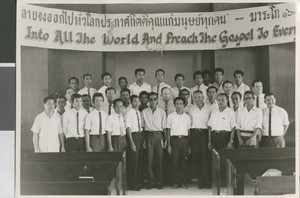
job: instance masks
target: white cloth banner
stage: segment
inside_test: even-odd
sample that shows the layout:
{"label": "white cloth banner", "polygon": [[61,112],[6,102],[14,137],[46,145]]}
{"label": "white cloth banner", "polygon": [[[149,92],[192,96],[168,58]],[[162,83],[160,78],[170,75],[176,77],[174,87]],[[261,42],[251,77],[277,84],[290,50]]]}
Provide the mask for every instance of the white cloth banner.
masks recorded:
{"label": "white cloth banner", "polygon": [[152,51],[175,50],[211,50],[233,48],[257,46],[294,42],[296,37],[295,14],[295,3],[284,3],[274,5],[242,9],[213,12],[168,13],[152,14],[102,14],[90,13],[59,9],[48,8],[26,4],[22,4],[18,21],[18,43],[24,46],[29,46],[54,49],[83,50],[86,51]]}

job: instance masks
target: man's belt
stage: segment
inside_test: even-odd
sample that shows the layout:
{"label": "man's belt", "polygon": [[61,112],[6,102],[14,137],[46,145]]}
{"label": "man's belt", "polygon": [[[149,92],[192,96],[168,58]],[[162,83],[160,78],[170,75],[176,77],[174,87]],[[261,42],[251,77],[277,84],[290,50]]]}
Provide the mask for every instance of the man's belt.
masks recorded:
{"label": "man's belt", "polygon": [[214,130],[211,132],[218,133],[230,133],[232,131],[220,130]]}
{"label": "man's belt", "polygon": [[194,128],[192,128],[192,130],[197,131],[208,131],[208,129]]}
{"label": "man's belt", "polygon": [[267,136],[263,135],[262,137],[268,138],[272,139],[270,138],[277,138],[281,136],[269,136],[265,135]]}
{"label": "man's belt", "polygon": [[251,135],[255,132],[254,131],[246,130],[240,130],[242,136],[248,137],[253,136]]}
{"label": "man's belt", "polygon": [[179,138],[189,137],[185,135],[176,135],[174,136],[170,136],[173,137],[178,138],[181,139]]}
{"label": "man's belt", "polygon": [[154,134],[160,134],[164,132],[162,131],[145,131],[149,134],[151,133]]}

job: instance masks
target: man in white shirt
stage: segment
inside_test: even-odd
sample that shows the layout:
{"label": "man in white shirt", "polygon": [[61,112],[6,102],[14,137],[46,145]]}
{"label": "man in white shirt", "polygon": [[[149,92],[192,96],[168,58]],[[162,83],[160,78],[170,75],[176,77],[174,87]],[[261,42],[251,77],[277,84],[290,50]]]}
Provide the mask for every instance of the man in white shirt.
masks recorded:
{"label": "man in white shirt", "polygon": [[222,93],[223,93],[223,89],[222,85],[223,83],[222,79],[223,81],[224,70],[221,68],[215,68],[214,72],[215,82],[211,85],[214,86],[218,89],[217,94]]}
{"label": "man in white shirt", "polygon": [[66,87],[66,92],[65,96],[67,100],[66,103],[65,107],[65,111],[67,111],[71,109],[72,107],[71,103],[72,103],[71,99],[72,95],[76,92],[72,89],[74,88],[69,87],[67,89]]}
{"label": "man in white shirt", "polygon": [[84,94],[82,96],[81,94],[82,102],[82,106],[83,110],[84,110],[88,113],[90,113],[93,109],[93,107],[91,107],[91,102],[92,104],[91,100],[93,100],[88,96],[90,95]]}
{"label": "man in white shirt", "polygon": [[285,147],[285,143],[284,136],[286,133],[288,129],[289,125],[289,121],[287,111],[282,108],[278,106],[276,106],[276,99],[274,95],[275,94],[269,93],[265,95],[265,101],[267,105],[267,108],[262,109],[263,113],[262,130],[262,135],[260,145],[262,147]]}
{"label": "man in white shirt", "polygon": [[190,108],[191,108],[192,104],[189,102],[190,94],[189,90],[185,89],[182,89],[179,94],[179,97],[183,98],[185,102],[184,105],[184,110],[182,110],[186,113],[188,113]]}
{"label": "man in white shirt", "polygon": [[94,88],[92,88],[92,84],[93,80],[92,79],[92,75],[87,73],[88,74],[84,74],[83,77],[85,87],[83,88],[79,91],[78,90],[78,94],[82,95],[85,94],[89,95],[92,100],[93,95],[98,91]]}
{"label": "man in white shirt", "polygon": [[240,92],[235,92],[237,91],[233,92],[231,95],[231,99],[232,105],[230,108],[235,112],[237,112],[237,111],[239,108],[243,107],[243,103],[240,101],[242,100],[242,96]]}
{"label": "man in white shirt", "polygon": [[207,92],[208,100],[206,103],[207,106],[210,107],[212,113],[213,110],[218,108],[218,104],[216,98],[217,100],[217,93],[218,89],[214,86],[211,86],[207,88]]}
{"label": "man in white shirt", "polygon": [[211,72],[207,70],[203,70],[202,74],[203,72],[203,77],[204,85],[208,87],[211,86]]}
{"label": "man in white shirt", "polygon": [[148,95],[149,93],[145,91],[141,91],[143,92],[140,92],[139,97],[140,102],[139,111],[141,112],[146,108],[148,108],[148,103],[149,105],[148,100]]}
{"label": "man in white shirt", "polygon": [[166,130],[165,131],[166,125],[166,113],[162,109],[158,107],[158,95],[154,92],[150,92],[148,96],[150,104],[148,108],[144,109],[142,112],[142,126],[145,130],[145,138],[147,150],[147,157],[148,183],[147,189],[150,189],[154,187],[161,189],[163,188],[163,149],[166,142]]}
{"label": "man in white shirt", "polygon": [[123,105],[122,114],[125,119],[125,117],[128,111],[132,109],[130,102],[130,90],[126,88],[122,90],[121,91],[121,98],[123,102]]}
{"label": "man in white shirt", "polygon": [[243,99],[243,97],[245,92],[250,90],[249,86],[247,86],[247,85],[243,83],[243,80],[244,72],[240,70],[236,70],[234,73],[234,79],[236,84],[233,85],[233,91],[237,91],[237,92],[241,93],[242,97],[242,101]]}
{"label": "man in white shirt", "polygon": [[174,99],[174,105],[177,109],[167,117],[168,151],[172,157],[172,167],[173,179],[174,183],[172,187],[173,189],[177,189],[181,184],[181,187],[185,189],[188,188],[187,183],[187,164],[186,160],[188,155],[190,152],[189,139],[190,135],[191,121],[190,117],[185,113],[183,112],[184,104],[184,99],[178,97]]}
{"label": "man in white shirt", "polygon": [[141,170],[142,162],[142,149],[144,140],[143,139],[142,130],[141,115],[139,110],[138,109],[140,103],[139,101],[139,97],[136,95],[131,95],[130,98],[132,109],[126,114],[125,118],[125,122],[127,138],[127,143],[128,147],[127,152],[128,159],[127,161],[128,167],[127,165],[128,173],[128,186],[130,190],[138,191],[140,190],[141,180],[141,176],[142,168]]}
{"label": "man in white shirt", "polygon": [[228,97],[229,99],[227,103],[227,107],[232,108],[233,106],[231,99],[231,95],[233,91],[232,88],[232,82],[227,80],[225,81],[224,81],[222,85],[223,89],[223,93],[225,93]]}
{"label": "man in white shirt", "polygon": [[[175,75],[175,82],[176,86],[171,89],[172,96],[172,100],[173,99],[177,97],[179,97],[179,93],[182,89],[186,89],[189,90],[189,88],[185,87],[184,84],[185,76],[179,73]],[[191,100],[190,97],[189,100]]]}
{"label": "man in white shirt", "polygon": [[71,87],[75,92],[76,94],[79,90],[79,79],[78,78],[73,76],[74,77],[69,78],[68,83],[69,81],[69,87]]}
{"label": "man in white shirt", "polygon": [[86,111],[82,109],[82,104],[81,95],[77,94],[73,94],[72,97],[72,104],[73,108],[70,110],[64,113],[63,118],[63,129],[66,139],[66,151],[69,152],[85,151],[86,149],[85,141],[84,136],[84,128],[85,120],[87,113]]}
{"label": "man in white shirt", "polygon": [[65,108],[67,100],[64,96],[58,96],[56,103],[56,107],[57,106],[54,111],[60,115],[62,116],[65,111]]}
{"label": "man in white shirt", "polygon": [[264,100],[265,96],[265,94],[263,94],[263,85],[261,81],[260,80],[256,80],[252,82],[252,91],[254,94],[254,105],[258,108],[262,110],[263,109],[267,107],[267,106]]}
{"label": "man in white shirt", "polygon": [[101,110],[105,111],[109,116],[112,113],[114,113],[113,102],[114,98],[115,100],[116,94],[116,90],[112,87],[110,87],[106,89],[105,92],[107,100],[105,102],[105,98],[104,97],[104,102],[102,106],[101,105]]}
{"label": "man in white shirt", "polygon": [[207,124],[210,116],[211,111],[209,106],[204,103],[204,97],[202,91],[195,90],[193,94],[193,100],[195,103],[189,110],[189,114],[191,118],[192,124],[190,143],[192,160],[192,166],[197,173],[198,183],[198,189],[206,188],[210,188],[211,184],[209,173],[209,166],[210,168],[209,160],[208,139],[208,128]]}
{"label": "man in white shirt", "polygon": [[118,82],[118,84],[120,88],[116,89],[116,98],[120,98],[121,96],[121,92],[123,89],[127,89],[128,83],[127,78],[123,76],[121,77],[119,77]]}
{"label": "man in white shirt", "polygon": [[175,111],[175,107],[172,99],[171,98],[171,89],[167,87],[164,87],[161,91],[162,100],[158,102],[158,106],[165,111],[167,116],[171,113]]}
{"label": "man in white shirt", "polygon": [[236,125],[236,117],[233,110],[227,107],[228,97],[225,93],[221,93],[217,96],[218,104],[218,109],[213,110],[210,117],[209,122],[208,120],[209,140],[208,145],[209,149],[214,149],[218,151],[219,149],[224,148],[233,148],[229,146],[231,146],[233,142],[233,136]]}
{"label": "man in white shirt", "polygon": [[136,82],[133,83],[128,87],[131,92],[132,95],[136,95],[139,96],[140,92],[143,91],[151,92],[151,86],[145,82],[144,81],[145,74],[145,70],[141,68],[139,68],[135,70],[135,72]]}
{"label": "man in white shirt", "polygon": [[90,152],[95,151],[93,152],[106,151],[107,149],[107,144],[105,127],[108,114],[102,110],[101,109],[102,104],[103,106],[104,99],[103,95],[100,93],[95,93],[93,96],[93,100],[95,108],[95,109],[86,116],[84,131],[85,131],[86,149],[86,151]]}
{"label": "man in white shirt", "polygon": [[262,126],[262,111],[256,107],[254,105],[254,96],[252,92],[247,90],[244,94],[244,98],[245,106],[238,109],[237,114],[237,125],[236,129],[238,137],[239,147],[258,147],[258,136],[261,132]]}
{"label": "man in white shirt", "polygon": [[[159,95],[160,97],[161,90],[164,87],[169,87],[171,89],[170,85],[169,85],[164,82],[163,83],[165,72],[163,69],[157,69],[155,73],[155,77],[157,81],[157,85],[153,86],[152,89],[153,92],[157,93],[158,97]],[[162,100],[161,97],[157,98],[160,100]]]}
{"label": "man in white shirt", "polygon": [[195,73],[194,71],[193,77],[194,81],[196,84],[196,86],[195,86],[190,89],[191,93],[191,103],[194,104],[193,99],[193,95],[194,91],[199,90],[201,90],[203,94],[204,98],[204,102],[205,100],[206,102],[207,98],[206,94],[207,88],[203,82],[203,73],[200,71],[196,71]]}
{"label": "man in white shirt", "polygon": [[102,94],[104,97],[104,102],[106,102],[107,101],[106,94],[105,92],[107,88],[111,87],[112,77],[111,79],[111,74],[107,72],[103,72],[105,73],[102,73],[101,78],[103,82],[103,86],[98,90],[98,93],[102,93]]}
{"label": "man in white shirt", "polygon": [[36,116],[32,127],[31,130],[33,133],[33,137],[34,151],[35,153],[44,152],[60,152],[61,148],[61,152],[65,152],[64,139],[61,120],[61,116],[58,113],[54,112],[55,104],[55,99],[49,96],[45,98],[44,97],[43,102],[45,111]]}
{"label": "man in white shirt", "polygon": [[122,113],[123,106],[123,102],[122,99],[118,98],[113,101],[113,105],[114,109],[115,112],[108,116],[106,124],[105,129],[107,133],[108,151],[125,151],[127,145],[125,135],[126,135],[125,122]]}

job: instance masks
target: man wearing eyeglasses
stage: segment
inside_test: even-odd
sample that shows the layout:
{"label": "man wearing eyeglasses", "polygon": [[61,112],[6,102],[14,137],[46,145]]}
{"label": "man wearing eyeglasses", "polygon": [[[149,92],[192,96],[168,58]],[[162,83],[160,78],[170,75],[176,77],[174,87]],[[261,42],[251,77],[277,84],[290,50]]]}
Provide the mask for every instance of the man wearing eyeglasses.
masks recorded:
{"label": "man wearing eyeglasses", "polygon": [[149,107],[142,111],[142,126],[145,131],[145,140],[147,148],[147,157],[148,167],[147,165],[148,173],[148,184],[147,189],[150,189],[154,187],[161,189],[163,188],[162,181],[163,183],[163,163],[162,165],[163,157],[163,149],[166,144],[166,114],[164,110],[158,107],[158,96],[156,92],[151,92],[148,94],[149,102]]}

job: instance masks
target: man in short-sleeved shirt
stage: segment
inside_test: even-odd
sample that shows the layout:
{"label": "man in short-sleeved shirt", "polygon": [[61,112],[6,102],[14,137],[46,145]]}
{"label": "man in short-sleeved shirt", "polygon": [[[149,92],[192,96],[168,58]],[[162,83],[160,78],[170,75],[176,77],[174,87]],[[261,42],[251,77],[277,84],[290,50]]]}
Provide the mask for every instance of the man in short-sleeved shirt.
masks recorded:
{"label": "man in short-sleeved shirt", "polygon": [[143,91],[151,92],[151,86],[145,82],[144,83],[145,70],[141,68],[139,68],[135,70],[135,72],[136,82],[133,83],[128,87],[131,92],[132,95],[136,95],[139,96],[140,92]]}
{"label": "man in short-sleeved shirt", "polygon": [[[175,78],[175,82],[176,86],[171,89],[172,97],[172,99],[174,99],[179,96],[179,92],[184,89],[186,89],[190,91],[189,88],[185,87],[184,84],[185,76],[183,74],[177,73],[179,74],[176,74],[174,78]],[[191,98],[189,98],[189,102],[191,102]]]}
{"label": "man in short-sleeved shirt", "polygon": [[243,99],[243,97],[245,92],[250,90],[249,86],[243,83],[243,80],[244,72],[240,70],[236,70],[234,73],[234,79],[236,84],[233,85],[233,91],[235,91],[239,92],[242,96],[242,101]]}
{"label": "man in short-sleeved shirt", "polygon": [[267,108],[262,109],[263,113],[262,130],[262,135],[260,145],[263,147],[285,147],[285,143],[284,136],[287,131],[290,122],[289,121],[287,112],[283,108],[276,106],[276,100],[275,96],[271,93],[265,95],[265,99],[267,106]]}
{"label": "man in short-sleeved shirt", "polygon": [[162,92],[161,91],[162,98],[163,99],[159,101],[158,106],[165,111],[167,116],[171,113],[175,111],[175,107],[172,99],[171,98],[171,89],[167,87],[165,87],[161,90]]}
{"label": "man in short-sleeved shirt", "polygon": [[216,68],[214,71],[215,82],[211,84],[213,85],[211,86],[215,86],[218,89],[217,94],[222,93],[223,93],[223,88],[222,83],[223,85],[223,80],[224,70],[221,68]]}
{"label": "man in short-sleeved shirt", "polygon": [[191,93],[191,100],[192,104],[194,104],[193,97],[193,95],[194,91],[199,90],[201,90],[203,94],[204,98],[204,102],[205,100],[206,102],[207,98],[206,92],[208,87],[204,84],[203,79],[203,73],[200,71],[196,71],[195,73],[194,71],[193,78],[196,84],[196,86],[195,86],[190,89]]}
{"label": "man in short-sleeved shirt", "polygon": [[36,116],[32,127],[31,130],[34,134],[33,136],[34,152],[38,153],[41,152],[60,152],[60,144],[61,146],[61,151],[64,152],[65,150],[64,143],[64,139],[61,120],[61,116],[57,113],[54,112],[55,104],[55,99],[51,97],[47,97],[43,100],[45,111]]}
{"label": "man in short-sleeved shirt", "polygon": [[263,109],[267,107],[267,106],[264,99],[265,98],[265,94],[263,94],[263,85],[261,81],[259,80],[255,80],[254,82],[253,80],[252,87],[252,91],[254,94],[254,105],[258,108],[262,110]]}
{"label": "man in short-sleeved shirt", "polygon": [[64,108],[65,108],[65,112],[71,109],[72,107],[72,103],[71,99],[72,95],[76,92],[72,89],[74,88],[69,87],[65,89],[67,90],[66,91],[65,95],[66,99],[67,99],[66,104]]}
{"label": "man in short-sleeved shirt", "polygon": [[157,69],[155,73],[155,77],[157,81],[157,84],[156,85],[152,87],[152,91],[156,93],[158,93],[156,94],[160,97],[158,99],[161,100],[162,100],[161,96],[160,96],[161,90],[164,87],[169,87],[171,89],[170,85],[169,85],[164,82],[163,83],[165,71],[162,69]]}
{"label": "man in short-sleeved shirt", "polygon": [[218,104],[216,98],[217,100],[217,90],[218,90],[215,86],[211,86],[207,88],[207,92],[208,100],[206,103],[206,105],[210,108],[211,112],[216,109],[218,108]]}
{"label": "man in short-sleeved shirt", "polygon": [[177,109],[167,117],[167,127],[169,132],[168,139],[168,152],[172,154],[173,179],[174,183],[172,187],[174,189],[178,188],[181,185],[182,188],[188,188],[186,182],[187,184],[187,166],[186,159],[190,151],[189,143],[189,139],[191,124],[191,119],[187,114],[183,112],[184,105],[184,101],[181,97],[174,98],[174,105]]}
{"label": "man in short-sleeved shirt", "polygon": [[111,87],[111,83],[112,79],[111,78],[111,74],[107,72],[104,72],[101,76],[102,82],[103,80],[103,85],[97,92],[102,94],[104,97],[104,102],[108,101],[107,100],[106,95],[106,89],[110,87]]}
{"label": "man in short-sleeved shirt", "polygon": [[92,87],[92,81],[93,83],[92,76],[91,74],[84,74],[83,77],[85,87],[78,91],[78,94],[82,95],[85,94],[89,95],[92,100],[93,95],[98,91],[96,89]]}

